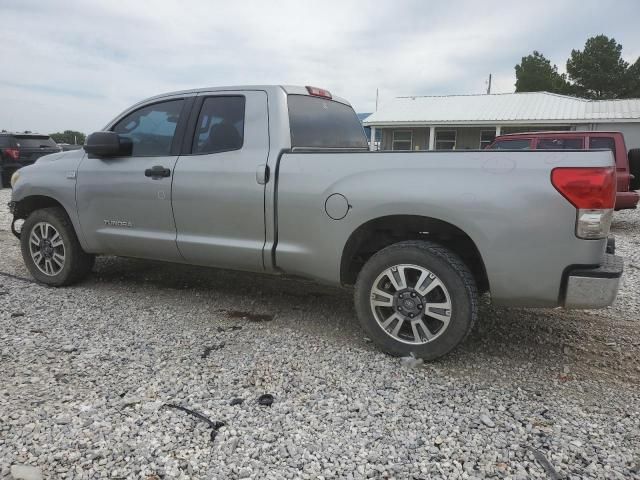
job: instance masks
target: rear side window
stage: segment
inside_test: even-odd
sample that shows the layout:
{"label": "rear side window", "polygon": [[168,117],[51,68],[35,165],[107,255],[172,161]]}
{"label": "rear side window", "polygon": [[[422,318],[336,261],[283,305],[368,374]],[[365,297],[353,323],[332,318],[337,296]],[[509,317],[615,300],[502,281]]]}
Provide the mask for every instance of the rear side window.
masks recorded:
{"label": "rear side window", "polygon": [[490,148],[493,149],[518,150],[531,149],[531,141],[527,139],[514,139],[512,140],[501,140],[494,143]]}
{"label": "rear side window", "polygon": [[353,109],[349,106],[338,102],[322,98],[304,95],[288,95],[288,105],[292,147],[311,148],[335,148],[368,149],[367,139],[361,123]]}
{"label": "rear side window", "polygon": [[550,149],[583,149],[584,144],[582,138],[539,138],[537,144],[537,149],[543,149],[541,150]]}
{"label": "rear side window", "polygon": [[589,149],[608,149],[612,151],[615,157],[616,150],[615,147],[615,139],[611,137],[591,137],[589,140]]}
{"label": "rear side window", "polygon": [[57,144],[49,136],[35,135],[16,135],[15,138],[18,147],[23,148],[57,148]]}
{"label": "rear side window", "polygon": [[244,135],[245,101],[244,96],[221,96],[205,98],[200,112],[192,146],[192,154],[203,154],[237,150],[242,148]]}
{"label": "rear side window", "polygon": [[117,133],[132,140],[133,145],[132,156],[170,156],[171,147],[183,104],[183,99],[162,102],[146,106],[131,113],[117,123],[112,130]]}

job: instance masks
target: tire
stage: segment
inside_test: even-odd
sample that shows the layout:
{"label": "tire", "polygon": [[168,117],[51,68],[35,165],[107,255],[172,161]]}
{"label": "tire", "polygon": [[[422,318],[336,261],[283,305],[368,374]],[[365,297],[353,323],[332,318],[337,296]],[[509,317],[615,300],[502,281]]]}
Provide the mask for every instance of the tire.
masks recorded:
{"label": "tire", "polygon": [[39,282],[51,286],[61,286],[70,285],[84,279],[92,269],[95,257],[86,253],[82,250],[71,222],[63,208],[53,207],[36,210],[30,214],[22,226],[20,240],[23,259],[32,276]]}
{"label": "tire", "polygon": [[[426,360],[432,360],[446,355],[465,339],[473,327],[477,318],[478,302],[477,288],[472,274],[460,258],[449,250],[433,242],[421,241],[405,241],[385,248],[370,258],[359,273],[355,288],[355,307],[362,327],[370,338],[386,353],[396,356],[412,356]],[[395,318],[384,327],[391,317]],[[398,281],[403,276],[407,281]]]}
{"label": "tire", "polygon": [[640,190],[640,148],[635,148],[628,151],[629,168],[630,172],[635,178],[630,181],[630,190]]}

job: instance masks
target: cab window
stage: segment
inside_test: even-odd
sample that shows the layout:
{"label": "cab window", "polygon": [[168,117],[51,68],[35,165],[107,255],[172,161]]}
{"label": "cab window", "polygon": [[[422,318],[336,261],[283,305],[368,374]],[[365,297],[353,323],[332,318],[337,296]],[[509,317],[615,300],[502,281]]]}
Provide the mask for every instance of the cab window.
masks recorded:
{"label": "cab window", "polygon": [[368,150],[368,141],[360,121],[353,108],[340,102],[312,96],[291,94],[288,98],[288,105],[291,141],[292,148],[316,148],[355,149]]}
{"label": "cab window", "polygon": [[117,123],[111,130],[120,135],[131,139],[133,145],[132,150],[132,156],[170,156],[171,148],[183,104],[183,99],[162,102],[146,106],[131,113]]}
{"label": "cab window", "polygon": [[589,140],[589,149],[608,149],[612,151],[615,157],[616,150],[615,147],[615,139],[611,137],[591,137]]}
{"label": "cab window", "polygon": [[574,149],[583,149],[584,147],[583,138],[569,138],[557,137],[555,138],[542,138],[538,139],[537,146],[536,148],[540,150]]}
{"label": "cab window", "polygon": [[494,143],[490,148],[491,149],[518,150],[526,150],[531,148],[531,140],[527,139],[512,139],[508,140],[500,140]]}
{"label": "cab window", "polygon": [[192,154],[207,154],[241,149],[244,141],[245,101],[245,96],[221,96],[205,98],[198,119],[197,126],[192,145]]}

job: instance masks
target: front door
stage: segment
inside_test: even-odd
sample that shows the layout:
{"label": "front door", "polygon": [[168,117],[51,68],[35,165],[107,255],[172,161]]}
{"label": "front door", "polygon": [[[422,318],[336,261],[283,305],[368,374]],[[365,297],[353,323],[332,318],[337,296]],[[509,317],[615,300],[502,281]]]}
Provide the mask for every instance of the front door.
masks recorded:
{"label": "front door", "polygon": [[263,270],[262,252],[265,240],[264,195],[264,172],[269,150],[267,94],[263,91],[201,93],[195,103],[185,141],[185,153],[178,158],[173,179],[172,200],[177,229],[177,241],[180,252],[189,263],[255,271]]}
{"label": "front door", "polygon": [[128,114],[112,126],[111,130],[132,140],[133,146],[131,156],[112,158],[84,158],[79,166],[77,181],[77,202],[81,227],[90,252],[175,261],[181,259],[176,244],[176,229],[171,206],[171,184],[178,155],[179,143],[176,133],[185,105],[185,99],[179,98],[146,105]]}

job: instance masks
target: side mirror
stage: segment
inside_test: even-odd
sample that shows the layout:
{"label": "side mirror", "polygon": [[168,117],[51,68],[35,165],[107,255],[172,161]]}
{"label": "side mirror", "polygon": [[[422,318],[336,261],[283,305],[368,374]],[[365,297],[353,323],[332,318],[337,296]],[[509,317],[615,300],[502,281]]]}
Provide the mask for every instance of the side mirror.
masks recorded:
{"label": "side mirror", "polygon": [[114,132],[108,131],[93,132],[87,137],[84,146],[84,150],[89,154],[90,158],[130,156],[132,152],[132,142],[129,138],[121,136]]}

